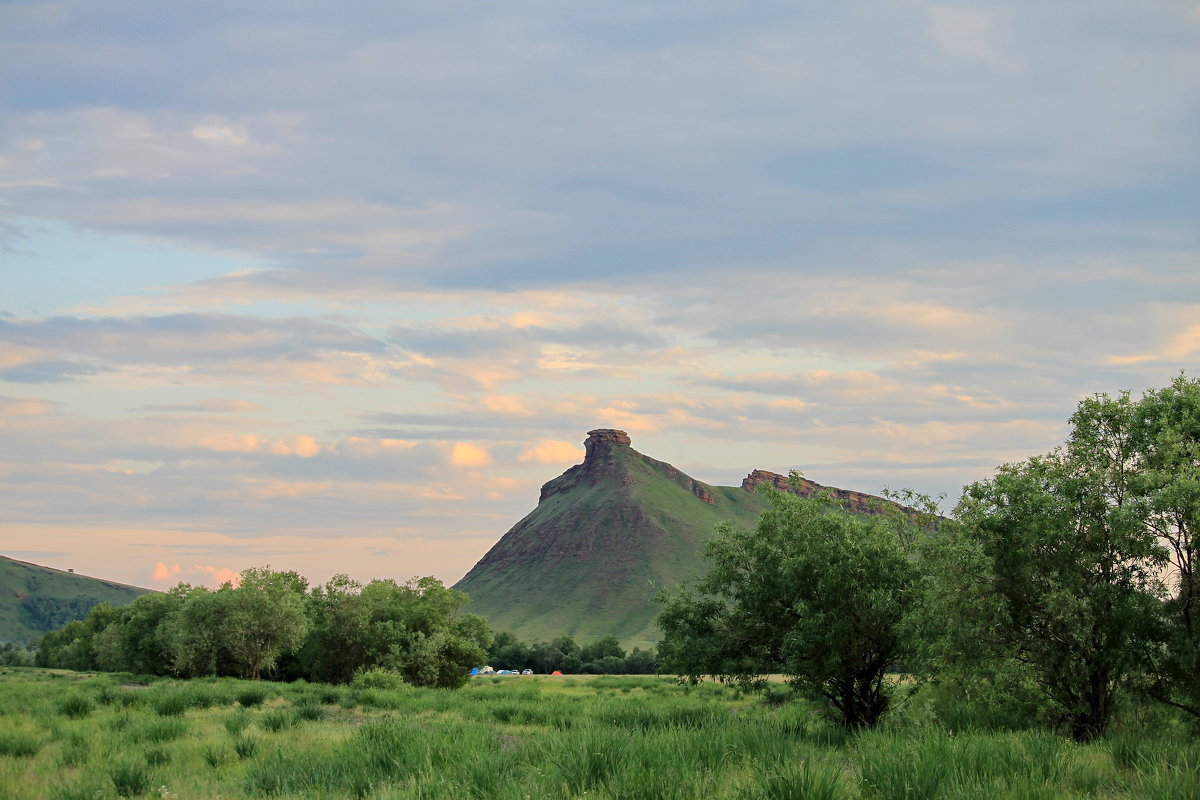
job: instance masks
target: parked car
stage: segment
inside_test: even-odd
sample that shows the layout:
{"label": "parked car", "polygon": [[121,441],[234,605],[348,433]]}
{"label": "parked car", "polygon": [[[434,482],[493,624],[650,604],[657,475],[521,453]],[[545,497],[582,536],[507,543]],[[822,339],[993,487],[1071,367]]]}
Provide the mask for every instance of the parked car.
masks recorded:
{"label": "parked car", "polygon": [[532,675],[533,671],[532,670],[527,668],[520,673],[523,675]]}

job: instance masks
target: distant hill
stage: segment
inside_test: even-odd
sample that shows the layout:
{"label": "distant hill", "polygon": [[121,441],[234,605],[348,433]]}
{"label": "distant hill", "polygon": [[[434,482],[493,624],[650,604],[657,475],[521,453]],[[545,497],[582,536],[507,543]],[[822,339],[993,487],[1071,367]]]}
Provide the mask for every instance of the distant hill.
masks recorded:
{"label": "distant hill", "polygon": [[[783,475],[760,470],[751,471],[740,487],[716,487],[697,481],[669,464],[638,453],[623,430],[601,429],[588,432],[585,460],[544,485],[537,507],[503,536],[455,587],[470,594],[469,611],[484,616],[494,629],[510,631],[527,641],[567,633],[582,643],[612,633],[628,647],[652,645],[659,637],[654,621],[658,608],[652,599],[661,588],[672,588],[703,571],[703,545],[721,521],[752,528],[766,503],[754,490],[763,482],[804,496],[828,488],[804,479],[794,488]],[[874,514],[891,501],[852,491],[829,489],[852,510]]]}
{"label": "distant hill", "polygon": [[122,607],[149,590],[54,569],[0,556],[0,642],[26,642],[35,640],[48,631],[58,629],[70,621],[83,618],[94,605],[103,602]]}

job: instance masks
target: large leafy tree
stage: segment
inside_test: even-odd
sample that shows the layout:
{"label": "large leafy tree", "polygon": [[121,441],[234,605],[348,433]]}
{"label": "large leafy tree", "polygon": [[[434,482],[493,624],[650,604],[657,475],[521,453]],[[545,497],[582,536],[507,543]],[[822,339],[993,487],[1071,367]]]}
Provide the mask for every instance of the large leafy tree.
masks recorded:
{"label": "large leafy tree", "polygon": [[309,628],[304,599],[308,581],[293,571],[273,571],[268,567],[246,569],[242,572],[239,586],[229,595],[226,610],[224,637],[225,645],[244,677],[258,680],[265,671],[273,669],[281,656],[292,653],[301,646]]}
{"label": "large leafy tree", "polygon": [[457,614],[468,599],[465,594],[447,588],[434,577],[419,578],[400,584],[391,580],[374,580],[364,586],[344,576],[337,576],[324,586],[314,589],[307,603],[312,632],[301,653],[301,661],[306,662],[311,678],[336,682],[348,682],[359,669],[379,667],[395,670],[414,686],[453,687],[465,683],[469,669],[482,663],[493,636],[480,616]]}
{"label": "large leafy tree", "polygon": [[705,548],[711,567],[693,589],[659,599],[665,604],[657,620],[664,634],[658,650],[661,666],[694,680],[709,674],[750,687],[762,686],[768,673],[783,673],[794,688],[826,702],[843,724],[852,728],[875,725],[890,706],[894,687],[884,677],[914,651],[906,630],[917,605],[919,574],[910,549],[916,533],[914,517],[906,514],[854,515],[827,501],[803,498],[765,488],[769,505],[753,532],[724,525]]}
{"label": "large leafy tree", "polygon": [[1165,547],[1170,567],[1167,576],[1169,592],[1165,610],[1165,647],[1153,651],[1155,667],[1149,685],[1150,695],[1200,718],[1200,577],[1197,573],[1197,548],[1200,535],[1200,381],[1180,375],[1167,387],[1147,392],[1134,409],[1132,438],[1138,462],[1130,487],[1140,503],[1147,528]]}
{"label": "large leafy tree", "polygon": [[156,631],[156,635],[163,648],[169,655],[171,670],[176,674],[186,677],[232,674],[233,659],[226,642],[227,620],[234,590],[231,584],[226,583],[216,590],[180,583],[169,592],[179,600],[173,609],[163,618]]}
{"label": "large leafy tree", "polygon": [[968,486],[957,509],[960,559],[951,580],[962,601],[944,610],[960,612],[959,619],[978,642],[990,644],[993,653],[1021,664],[1077,741],[1091,740],[1105,731],[1121,688],[1144,666],[1146,654],[1153,650],[1159,603],[1159,579],[1165,554],[1152,527],[1147,525],[1148,507],[1134,489],[1139,463],[1135,423],[1138,409],[1126,393],[1114,398],[1101,394],[1083,401],[1071,419],[1072,430],[1067,444],[1049,454],[999,468],[996,477]]}

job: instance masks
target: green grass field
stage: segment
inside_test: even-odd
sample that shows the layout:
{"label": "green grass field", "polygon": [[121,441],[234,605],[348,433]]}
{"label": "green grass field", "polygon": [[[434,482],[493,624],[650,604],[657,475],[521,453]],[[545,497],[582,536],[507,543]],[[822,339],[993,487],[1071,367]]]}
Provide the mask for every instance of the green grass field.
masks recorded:
{"label": "green grass field", "polygon": [[661,798],[870,799],[1136,798],[1140,800],[1200,799],[1200,747],[1184,724],[1151,712],[1127,713],[1108,740],[1084,746],[1041,730],[1013,731],[945,727],[927,704],[910,703],[879,730],[852,735],[828,724],[803,700],[771,705],[711,682],[689,689],[661,677],[532,677],[476,679],[463,690],[373,689],[218,680],[174,681],[20,668],[0,669],[0,796],[14,800],[134,797],[199,798],[502,798],[588,798],[626,800]]}

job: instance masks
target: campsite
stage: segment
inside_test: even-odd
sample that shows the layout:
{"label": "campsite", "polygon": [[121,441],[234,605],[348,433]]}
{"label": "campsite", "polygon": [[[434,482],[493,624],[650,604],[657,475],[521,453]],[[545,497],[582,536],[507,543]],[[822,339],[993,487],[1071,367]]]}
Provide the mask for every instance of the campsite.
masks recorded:
{"label": "campsite", "polygon": [[774,683],[765,695],[745,695],[713,681],[691,687],[662,676],[574,676],[476,677],[459,691],[394,686],[390,688],[217,679],[178,680],[29,668],[1,668],[0,673],[0,791],[12,800],[142,797],[416,800],[575,798],[626,800],[671,798],[857,800],[916,798],[1124,798],[1176,800],[1199,797],[1200,748],[1186,728],[1159,707],[1127,707],[1104,740],[1086,744],[952,701],[930,686],[876,729],[853,733],[827,720],[815,707]]}

